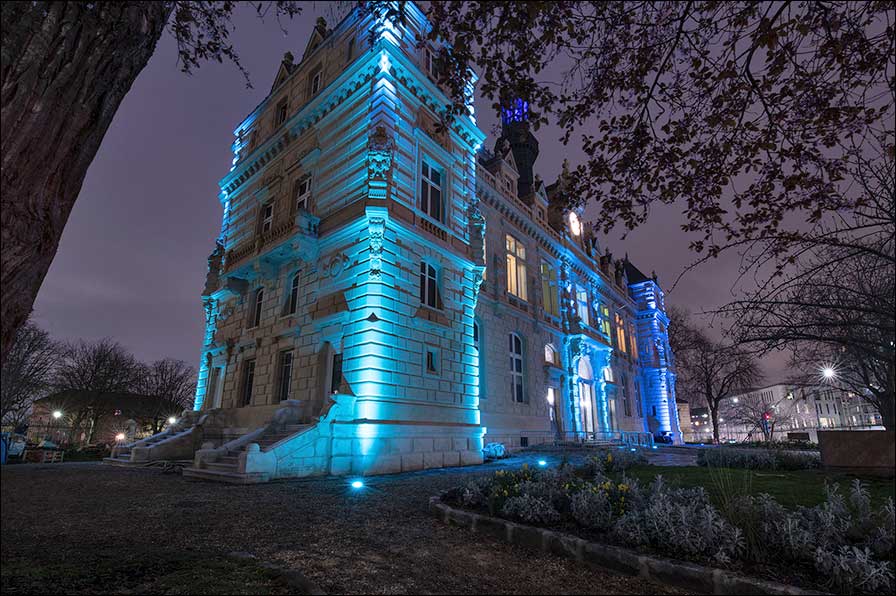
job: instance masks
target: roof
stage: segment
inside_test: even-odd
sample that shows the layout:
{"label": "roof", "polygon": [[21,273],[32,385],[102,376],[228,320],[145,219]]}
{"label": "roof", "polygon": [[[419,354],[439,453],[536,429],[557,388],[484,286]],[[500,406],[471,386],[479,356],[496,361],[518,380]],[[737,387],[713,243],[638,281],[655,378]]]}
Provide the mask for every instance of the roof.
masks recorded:
{"label": "roof", "polygon": [[111,413],[120,411],[122,415],[142,417],[165,417],[179,413],[184,409],[182,405],[164,397],[152,396],[123,392],[106,392],[97,394],[92,392],[80,390],[65,390],[40,399],[35,402],[65,409],[90,407]]}
{"label": "roof", "polygon": [[627,258],[623,261],[626,274],[629,284],[641,283],[647,281],[652,281],[652,278],[647,276],[642,272]]}

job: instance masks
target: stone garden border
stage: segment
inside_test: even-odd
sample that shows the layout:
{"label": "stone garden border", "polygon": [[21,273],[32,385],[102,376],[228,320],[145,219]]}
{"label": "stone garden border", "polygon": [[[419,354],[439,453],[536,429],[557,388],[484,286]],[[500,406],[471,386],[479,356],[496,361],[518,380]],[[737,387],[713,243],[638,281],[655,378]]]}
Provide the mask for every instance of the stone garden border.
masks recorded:
{"label": "stone garden border", "polygon": [[490,535],[510,543],[537,549],[608,569],[621,574],[640,577],[647,580],[686,590],[694,590],[704,594],[729,595],[762,594],[779,595],[804,595],[825,593],[805,590],[796,587],[742,575],[731,571],[645,555],[623,548],[589,541],[564,533],[517,523],[452,507],[442,502],[439,497],[431,497],[429,504],[430,512],[447,523],[469,528],[475,532]]}

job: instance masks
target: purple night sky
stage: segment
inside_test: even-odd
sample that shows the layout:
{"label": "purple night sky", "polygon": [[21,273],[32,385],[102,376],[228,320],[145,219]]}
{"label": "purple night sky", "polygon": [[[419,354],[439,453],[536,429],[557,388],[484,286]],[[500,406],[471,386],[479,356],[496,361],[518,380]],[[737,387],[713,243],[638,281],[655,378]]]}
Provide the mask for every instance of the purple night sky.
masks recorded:
{"label": "purple night sky", "polygon": [[[285,24],[290,34],[284,35],[273,17],[260,22],[249,7],[237,8],[233,41],[256,88],[246,89],[242,76],[232,64],[205,63],[192,77],[179,72],[173,38],[165,33],[155,54],[123,102],[92,165],[64,233],[58,253],[36,301],[33,319],[58,340],[114,338],[146,362],[170,356],[198,366],[204,322],[200,296],[206,272],[206,259],[219,232],[222,211],[217,198],[219,179],[227,173],[232,158],[230,147],[235,127],[266,95],[285,50],[300,58],[316,17],[322,14],[335,26],[328,9],[311,2],[302,16]],[[626,253],[647,274],[655,270],[667,292],[667,302],[698,311],[715,307],[730,299],[739,259],[733,254],[701,266],[671,289],[673,281],[696,256],[687,249],[689,238],[680,229],[680,209],[664,206],[654,209],[650,221],[621,240],[622,228],[611,233],[606,243],[617,257]],[[560,144],[557,130],[538,130],[541,153],[535,169],[548,184],[555,179],[566,156],[573,165],[582,159],[581,151]],[[497,119],[486,101],[477,102],[477,117],[480,127],[489,134]],[[783,356],[764,359],[768,382],[777,382],[784,370]],[[495,140],[490,133],[486,146],[492,148]]]}

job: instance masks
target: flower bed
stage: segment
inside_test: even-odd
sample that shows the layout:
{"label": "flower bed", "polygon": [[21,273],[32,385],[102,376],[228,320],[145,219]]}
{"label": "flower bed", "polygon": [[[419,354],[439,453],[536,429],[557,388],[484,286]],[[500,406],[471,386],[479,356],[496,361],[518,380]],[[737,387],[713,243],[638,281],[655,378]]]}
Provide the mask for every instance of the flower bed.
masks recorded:
{"label": "flower bed", "polygon": [[585,465],[536,470],[525,466],[517,471],[499,471],[442,493],[441,501],[518,522],[564,530],[590,538],[722,567],[754,569],[769,575],[844,592],[870,593],[893,589],[894,501],[874,512],[867,492],[857,480],[846,495],[841,494],[836,485],[829,488],[826,501],[817,507],[787,510],[768,495],[751,496],[734,495],[718,508],[711,504],[703,488],[670,488],[660,476],[644,487],[625,476],[625,469],[644,463],[643,454],[611,449],[589,459]]}

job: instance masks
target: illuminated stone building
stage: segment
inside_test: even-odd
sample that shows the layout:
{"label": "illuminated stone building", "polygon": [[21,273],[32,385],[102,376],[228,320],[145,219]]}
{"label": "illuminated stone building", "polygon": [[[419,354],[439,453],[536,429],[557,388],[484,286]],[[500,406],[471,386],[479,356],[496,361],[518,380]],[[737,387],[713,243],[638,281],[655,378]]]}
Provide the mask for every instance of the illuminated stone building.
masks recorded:
{"label": "illuminated stone building", "polygon": [[564,178],[547,187],[533,172],[539,144],[528,128],[525,102],[517,101],[503,113],[503,135],[489,152],[473,111],[440,127],[439,108],[449,102],[433,76],[435,47],[419,47],[418,40],[429,25],[417,7],[409,2],[404,25],[354,11],[332,30],[320,19],[300,60],[286,54],[269,95],[235,130],[233,167],[220,183],[223,219],[219,244],[211,255],[205,290],[206,329],[195,404],[202,445],[186,474],[242,482],[318,474],[370,474],[481,463],[483,443],[499,440],[511,448],[553,440],[649,440],[648,433],[666,432],[678,439],[673,372],[661,288],[626,260],[599,253],[595,236],[556,200]]}

